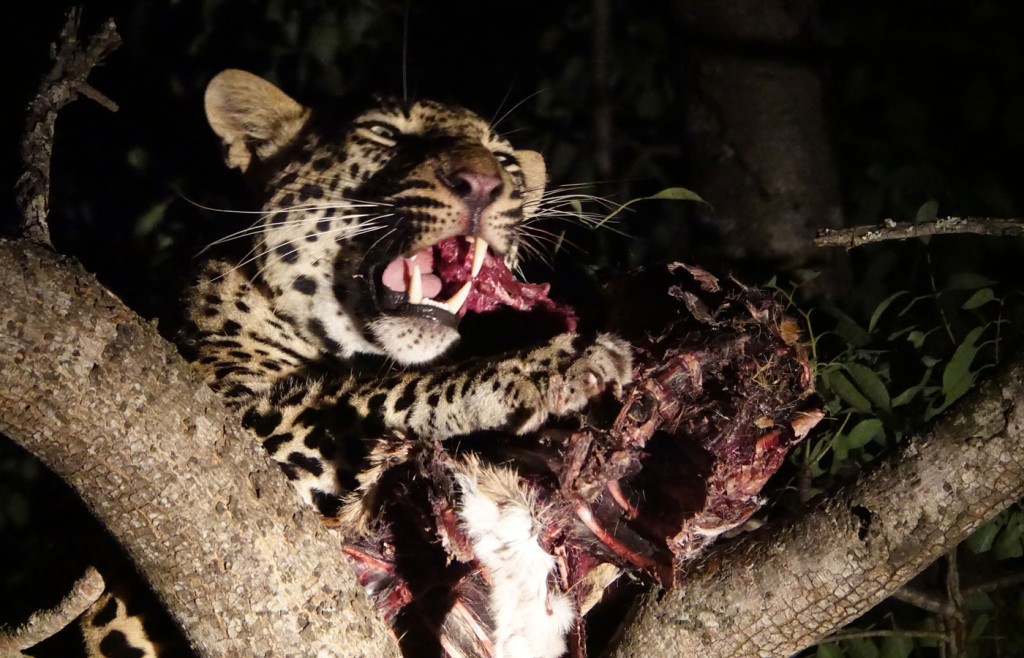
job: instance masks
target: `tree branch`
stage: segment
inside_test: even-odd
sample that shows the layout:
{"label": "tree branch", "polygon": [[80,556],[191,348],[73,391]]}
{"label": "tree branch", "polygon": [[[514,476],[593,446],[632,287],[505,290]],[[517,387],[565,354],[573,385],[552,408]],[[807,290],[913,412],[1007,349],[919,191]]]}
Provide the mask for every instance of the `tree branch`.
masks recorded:
{"label": "tree branch", "polygon": [[72,587],[67,595],[53,608],[35,613],[22,625],[9,631],[0,627],[0,656],[18,656],[20,651],[27,649],[54,635],[73,621],[98,600],[104,589],[105,585],[103,578],[93,567],[88,567],[87,571]]}
{"label": "tree branch", "polygon": [[892,593],[891,597],[893,598],[941,616],[950,616],[958,614],[956,610],[952,604],[944,599],[930,593],[909,586],[905,586]]}
{"label": "tree branch", "polygon": [[826,229],[819,231],[814,241],[817,247],[843,247],[847,250],[867,244],[891,240],[901,240],[933,235],[952,234],[971,234],[1001,237],[1017,237],[1024,236],[1024,219],[963,218],[950,217],[924,223],[899,223],[887,218],[883,225],[863,226],[844,229]]}
{"label": "tree branch", "polygon": [[28,107],[20,154],[25,170],[16,183],[16,195],[23,221],[22,228],[24,236],[37,243],[52,246],[47,223],[50,188],[50,167],[56,118],[59,111],[77,98],[78,94],[86,95],[114,112],[118,106],[85,82],[92,69],[108,54],[118,47],[121,41],[112,19],[106,21],[98,33],[91,38],[87,47],[83,48],[77,37],[80,15],[79,9],[70,9],[60,38],[51,55],[54,65],[41,82],[36,94]]}
{"label": "tree branch", "polygon": [[722,554],[712,554],[688,570],[675,591],[645,597],[635,622],[613,655],[654,657],[682,655],[717,656],[792,655],[864,613],[952,548],[990,517],[1024,495],[1024,353],[1003,365],[998,375],[973,391],[900,452],[857,483],[780,532],[769,542],[742,541]]}
{"label": "tree branch", "polygon": [[356,580],[343,555],[339,538],[326,529],[312,511],[299,503],[280,470],[171,347],[73,261],[26,243],[0,241],[0,288],[6,292],[0,318],[0,430],[31,452],[75,489],[106,528],[120,541],[202,656],[398,656],[396,644]]}
{"label": "tree branch", "polygon": [[964,598],[968,598],[982,594],[984,594],[1008,587],[1018,586],[1024,583],[1024,573],[1018,572],[1002,575],[980,583],[962,589],[962,594]]}

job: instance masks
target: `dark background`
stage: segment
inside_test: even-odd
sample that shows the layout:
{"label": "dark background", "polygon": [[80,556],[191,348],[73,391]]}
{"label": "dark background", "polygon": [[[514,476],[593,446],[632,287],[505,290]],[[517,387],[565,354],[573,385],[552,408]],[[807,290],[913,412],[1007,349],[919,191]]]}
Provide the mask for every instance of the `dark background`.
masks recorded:
{"label": "dark background", "polygon": [[[179,0],[172,2],[86,2],[82,38],[112,15],[125,42],[91,75],[90,83],[121,106],[115,114],[83,98],[60,113],[54,156],[51,224],[57,250],[75,255],[143,316],[157,318],[170,334],[181,292],[203,246],[248,222],[197,207],[246,208],[246,187],[221,164],[220,150],[201,113],[205,82],[225,67],[244,68],[269,78],[307,104],[341,94],[404,93],[460,103],[486,117],[508,115],[501,126],[517,145],[544,151],[553,185],[596,181],[591,192],[621,202],[672,187],[690,187],[711,164],[688,159],[693,139],[682,108],[693,89],[694,72],[707,52],[794,63],[815,73],[821,81],[827,144],[833,153],[845,220],[850,225],[914,219],[923,205],[937,201],[939,215],[1022,217],[1024,147],[1024,11],[1017,2],[990,0],[952,4],[920,0],[790,4],[805,16],[799,36],[779,42],[710,37],[683,21],[685,0],[613,4],[607,85],[614,107],[611,175],[598,176],[594,153],[593,2],[522,2],[506,5],[446,1],[393,2]],[[836,421],[820,440],[840,448],[821,457],[795,456],[792,470],[809,469],[822,492],[846,480],[950,401],[941,376],[976,325],[986,327],[968,371],[973,378],[995,364],[1013,347],[1020,326],[1021,240],[945,238],[862,250],[818,278],[833,282],[803,302],[818,330],[823,391]],[[720,271],[739,271],[753,283],[775,283],[800,299],[807,268],[755,258],[726,262],[713,211],[690,203],[649,201],[637,204],[617,232],[567,229],[576,248],[553,254],[554,272],[542,278],[601,278],[619,269],[671,259],[693,259]],[[0,586],[0,623],[32,608],[22,594],[39,588],[41,569],[57,580],[77,575],[81,556],[95,549],[90,525],[38,467],[7,443],[0,445]],[[2,130],[3,230],[14,232],[16,210],[10,188],[20,172],[17,143],[23,128],[22,111],[48,65],[48,49],[63,24],[64,2],[13,2],[0,9],[6,85]],[[834,371],[858,362],[879,373],[894,397],[919,380],[927,383],[901,412],[859,409],[835,390]],[[1021,655],[1014,633],[1024,611],[1024,596],[1013,590],[1004,599],[975,602],[980,655]],[[1016,508],[999,521],[990,540],[962,553],[1014,569],[1024,551]],[[926,617],[898,605],[868,621],[873,624],[935,624]],[[881,302],[897,294],[925,302],[892,307],[879,323],[869,321]],[[884,421],[880,435],[851,437],[851,427],[878,416]],[[963,308],[972,296],[988,288],[1000,307]],[[850,655],[871,655],[867,645],[846,643],[834,649]],[[912,655],[933,655],[937,650],[923,642],[911,645]],[[874,651],[896,651],[879,640]]]}

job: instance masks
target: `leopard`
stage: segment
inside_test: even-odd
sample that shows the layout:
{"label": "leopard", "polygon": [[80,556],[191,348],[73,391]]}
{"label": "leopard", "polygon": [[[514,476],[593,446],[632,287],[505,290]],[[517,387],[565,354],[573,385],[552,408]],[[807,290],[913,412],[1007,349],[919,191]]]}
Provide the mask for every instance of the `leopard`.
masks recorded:
{"label": "leopard", "polygon": [[[524,229],[542,203],[548,178],[543,157],[536,151],[515,148],[487,121],[463,107],[433,101],[376,97],[360,110],[305,106],[268,81],[252,73],[229,68],[209,81],[204,100],[207,121],[222,145],[227,167],[238,170],[263,197],[256,224],[231,237],[249,241],[250,251],[240,258],[210,260],[187,296],[187,350],[204,381],[220,395],[283,470],[300,497],[351,537],[371,527],[379,474],[404,454],[393,438],[446,442],[480,432],[499,431],[515,437],[533,432],[550,419],[581,411],[598,396],[619,393],[632,379],[631,345],[611,333],[577,333],[571,326],[536,345],[502,354],[460,361],[451,359],[465,316],[514,301],[516,283],[493,291],[480,272],[514,272],[526,247]],[[549,584],[554,561],[537,542],[535,502],[510,469],[467,458],[454,468],[462,490],[460,517],[480,559],[492,571],[491,615],[496,621],[496,656],[561,656],[574,612],[570,601]],[[102,620],[94,613],[85,624],[88,654],[100,657],[114,632],[142,646],[141,634],[118,631],[117,605],[107,598]],[[159,655],[150,648],[136,648],[138,655]]]}

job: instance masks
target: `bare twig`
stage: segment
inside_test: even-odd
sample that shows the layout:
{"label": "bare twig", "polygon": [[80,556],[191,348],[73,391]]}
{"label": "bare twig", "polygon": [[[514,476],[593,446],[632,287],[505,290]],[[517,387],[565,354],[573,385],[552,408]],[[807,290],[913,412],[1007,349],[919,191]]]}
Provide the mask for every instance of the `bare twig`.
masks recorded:
{"label": "bare twig", "polygon": [[103,578],[93,567],[89,567],[84,575],[72,587],[69,593],[53,608],[34,613],[22,626],[9,630],[0,628],[0,656],[18,656],[20,651],[34,646],[54,635],[80,616],[90,606],[97,601],[104,589],[105,585]]}
{"label": "bare twig", "polygon": [[1024,573],[1019,572],[1002,575],[981,583],[962,589],[962,594],[964,598],[969,598],[981,594],[987,593],[1008,587],[1019,585],[1024,583]]}
{"label": "bare twig", "polygon": [[839,642],[845,640],[862,640],[872,638],[890,638],[894,637],[915,638],[921,638],[929,640],[946,640],[946,634],[940,630],[903,630],[884,628],[876,630],[844,630],[830,635],[817,644],[822,645],[831,642]]}
{"label": "bare twig", "polygon": [[960,587],[960,578],[957,551],[955,547],[946,555],[947,569],[945,581],[948,600],[953,609],[954,614],[944,615],[942,621],[947,634],[948,656],[955,658],[966,655],[966,649],[968,632],[963,611],[963,599]]}
{"label": "bare twig", "polygon": [[84,49],[77,36],[81,12],[75,7],[69,11],[58,42],[52,50],[53,67],[43,79],[27,110],[25,130],[21,145],[21,154],[24,170],[16,185],[18,204],[23,216],[22,231],[26,237],[40,244],[52,246],[47,223],[50,186],[50,171],[55,123],[58,112],[66,105],[74,101],[79,94],[86,95],[112,111],[117,111],[117,105],[87,84],[86,80],[92,69],[108,54],[122,43],[112,19],[108,19]]}
{"label": "bare twig", "polygon": [[1002,219],[967,217],[968,218],[948,217],[925,223],[898,223],[890,219],[885,220],[884,225],[854,227],[846,229],[825,229],[819,232],[814,242],[818,247],[841,247],[849,249],[871,243],[945,234],[971,234],[1001,237],[1017,237],[1024,236],[1024,219]]}
{"label": "bare twig", "polygon": [[943,616],[949,616],[957,614],[956,610],[949,602],[944,599],[929,593],[910,586],[905,586],[892,594],[892,598],[908,603],[924,610]]}

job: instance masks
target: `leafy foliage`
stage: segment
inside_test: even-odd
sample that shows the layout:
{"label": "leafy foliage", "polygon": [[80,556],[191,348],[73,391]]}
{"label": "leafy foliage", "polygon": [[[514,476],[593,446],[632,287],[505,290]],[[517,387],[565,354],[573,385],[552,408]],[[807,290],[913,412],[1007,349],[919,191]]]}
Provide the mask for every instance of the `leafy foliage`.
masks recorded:
{"label": "leafy foliage", "polygon": [[[893,450],[966,393],[1020,343],[1024,330],[1024,298],[1016,281],[1001,282],[991,276],[991,265],[964,257],[971,250],[938,248],[940,240],[920,239],[913,244],[883,247],[900,251],[902,277],[892,277],[900,286],[856,317],[828,304],[806,315],[812,327],[819,389],[825,398],[831,425],[791,455],[806,490],[800,492],[803,499],[832,489],[860,473],[867,464]],[[851,637],[820,645],[808,654],[819,658],[875,656],[926,656],[943,645],[944,632],[939,621],[901,603],[887,603],[856,625],[868,629],[846,631]],[[1019,508],[1000,514],[963,543],[957,558],[967,581],[983,580],[990,571],[1012,570],[1024,552],[1024,515]],[[969,627],[967,655],[990,656],[995,646],[1013,645],[1014,625],[1020,622],[1021,607],[1015,604],[1020,595],[1016,589],[1006,592],[979,592],[966,596],[963,605]],[[935,204],[929,201],[917,212],[918,221],[926,221],[935,215]],[[936,566],[919,579],[925,586],[942,575]],[[960,246],[978,241],[974,238],[948,238]],[[908,259],[922,266],[921,271],[906,267]],[[792,298],[794,286],[783,291]],[[893,634],[913,629],[912,635]]]}
{"label": "leafy foliage", "polygon": [[[116,116],[83,102],[61,114],[54,172],[55,237],[61,250],[76,254],[144,316],[173,319],[179,291],[203,246],[249,222],[235,215],[201,209],[246,209],[247,194],[235,175],[225,171],[201,113],[202,88],[223,67],[242,67],[271,78],[305,101],[378,92],[450,99],[496,119],[521,144],[544,151],[555,185],[595,181],[593,15],[591,2],[521,2],[503,12],[500,21],[451,0],[360,0],[331,4],[316,0],[171,0],[167,2],[91,2],[85,12],[94,22],[114,14],[126,44],[91,80],[122,107]],[[736,52],[794,59],[821,72],[849,222],[876,222],[886,217],[934,218],[937,204],[919,202],[934,197],[953,214],[1020,216],[1024,211],[1018,176],[1005,162],[1020,162],[1024,151],[1024,56],[1009,3],[987,0],[942,9],[924,0],[867,2],[823,3],[804,40],[781,54],[770,43],[739,43]],[[876,246],[853,255],[854,282],[843,297],[821,305],[809,316],[821,390],[828,396],[832,430],[808,441],[792,459],[809,483],[802,495],[825,491],[847,480],[953,403],[1018,344],[1024,318],[1021,296],[1020,240],[939,239]],[[602,85],[613,104],[615,177],[587,191],[619,200],[654,197],[630,207],[630,219],[608,230],[572,229],[557,242],[581,245],[557,263],[565,277],[583,260],[585,272],[688,257],[714,234],[680,205],[658,200],[682,194],[666,190],[687,183],[686,131],[679,106],[693,91],[688,69],[703,48],[729,47],[680,28],[686,3],[613,3],[611,54]],[[28,539],[3,555],[11,565],[37,549],[53,508],[23,456],[0,443],[0,531]],[[1014,639],[1024,603],[1018,590],[998,590],[969,598],[970,638],[980,656],[1000,637],[1003,654],[1024,654]],[[1011,566],[1024,550],[1022,511],[1014,508],[980,529],[959,551],[968,571],[980,577],[994,564]],[[937,640],[906,635],[850,639],[817,647],[818,656],[905,656],[934,654]],[[9,25],[39,30],[24,58],[42,60],[60,18],[52,3],[17,3],[16,11],[37,13]],[[938,630],[934,619],[895,605],[867,620],[883,629]],[[43,66],[15,66],[26,97]],[[4,586],[24,575],[13,569]]]}

